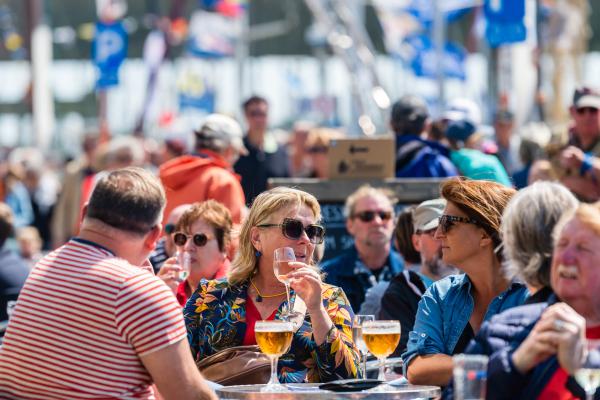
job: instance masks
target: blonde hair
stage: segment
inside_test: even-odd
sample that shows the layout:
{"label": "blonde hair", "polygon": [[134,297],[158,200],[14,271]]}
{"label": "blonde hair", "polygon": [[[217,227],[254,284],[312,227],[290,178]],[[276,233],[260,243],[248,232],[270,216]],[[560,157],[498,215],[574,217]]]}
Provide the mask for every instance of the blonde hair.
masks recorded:
{"label": "blonde hair", "polygon": [[287,187],[277,187],[259,194],[254,200],[248,215],[241,228],[239,239],[239,250],[234,260],[233,260],[228,278],[229,283],[233,285],[244,281],[250,278],[254,273],[257,267],[258,259],[256,255],[256,250],[251,241],[251,228],[264,223],[271,223],[270,219],[272,215],[283,209],[305,205],[312,211],[317,221],[321,219],[320,206],[316,198],[312,195],[303,191]]}

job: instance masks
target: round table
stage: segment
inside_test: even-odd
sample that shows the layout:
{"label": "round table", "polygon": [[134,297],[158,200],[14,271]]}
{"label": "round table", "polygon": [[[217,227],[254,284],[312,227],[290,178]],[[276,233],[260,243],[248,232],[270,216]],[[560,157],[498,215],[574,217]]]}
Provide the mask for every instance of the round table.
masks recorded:
{"label": "round table", "polygon": [[441,392],[440,388],[435,386],[404,385],[400,386],[388,386],[390,390],[383,392],[364,391],[354,392],[337,392],[322,390],[318,388],[320,384],[302,383],[304,384],[286,384],[291,392],[265,393],[260,391],[264,385],[251,385],[229,386],[220,388],[216,390],[217,396],[221,399],[249,399],[272,400],[280,399],[291,400],[318,400],[347,399],[406,400],[411,399],[432,398],[440,396]]}

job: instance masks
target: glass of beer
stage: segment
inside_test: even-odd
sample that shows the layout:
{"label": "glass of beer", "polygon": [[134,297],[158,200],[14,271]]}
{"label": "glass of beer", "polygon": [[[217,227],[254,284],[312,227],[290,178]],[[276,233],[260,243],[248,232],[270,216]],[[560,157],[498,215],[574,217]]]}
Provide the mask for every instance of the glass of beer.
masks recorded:
{"label": "glass of beer", "polygon": [[293,326],[291,322],[278,320],[264,321],[257,321],[255,325],[255,335],[257,343],[263,353],[269,357],[271,362],[271,376],[269,381],[266,386],[261,389],[262,392],[285,392],[289,390],[279,383],[277,372],[277,368],[278,358],[289,350],[293,336]]}
{"label": "glass of beer", "polygon": [[385,361],[388,356],[394,352],[400,340],[400,335],[401,331],[400,322],[396,320],[379,320],[375,321],[367,321],[362,324],[362,336],[367,348],[373,355],[379,359],[380,365],[378,379],[385,382]]}
{"label": "glass of beer", "polygon": [[353,331],[353,340],[355,345],[358,349],[360,353],[362,360],[362,378],[365,379],[367,378],[366,371],[366,364],[368,352],[365,342],[362,335],[362,325],[367,321],[374,321],[375,319],[374,315],[355,315],[353,321],[352,329]]}
{"label": "glass of beer", "polygon": [[587,351],[583,360],[582,364],[579,369],[575,372],[574,376],[579,385],[586,391],[586,399],[593,399],[597,388],[600,386],[600,370],[599,366],[600,358],[600,340],[596,339],[587,339],[586,345]]}
{"label": "glass of beer", "polygon": [[287,306],[286,311],[282,313],[281,317],[287,318],[291,315],[290,292],[290,284],[288,274],[291,270],[288,263],[296,261],[294,250],[289,247],[283,247],[281,248],[277,248],[274,252],[274,274],[277,279],[284,284],[287,297]]}

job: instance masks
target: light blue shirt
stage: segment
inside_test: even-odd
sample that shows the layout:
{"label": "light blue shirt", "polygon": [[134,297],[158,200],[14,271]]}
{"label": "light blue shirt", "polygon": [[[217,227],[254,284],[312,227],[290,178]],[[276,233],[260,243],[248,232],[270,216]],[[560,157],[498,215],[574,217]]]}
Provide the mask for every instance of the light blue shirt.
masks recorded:
{"label": "light blue shirt", "polygon": [[[471,295],[471,282],[466,274],[449,276],[433,283],[427,290],[420,301],[417,312],[413,329],[410,333],[406,351],[402,356],[404,368],[404,376],[411,360],[418,355],[437,354],[444,354],[451,355],[459,339],[469,320],[474,308],[474,301]],[[492,300],[487,309],[484,320],[488,320],[496,314],[510,308],[523,304],[528,296],[528,291],[522,283],[513,282],[506,290]]]}

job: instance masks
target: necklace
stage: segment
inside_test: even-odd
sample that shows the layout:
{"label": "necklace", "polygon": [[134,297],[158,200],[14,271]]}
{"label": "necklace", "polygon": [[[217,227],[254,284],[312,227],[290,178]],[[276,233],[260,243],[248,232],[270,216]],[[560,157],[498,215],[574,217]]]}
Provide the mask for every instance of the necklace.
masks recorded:
{"label": "necklace", "polygon": [[250,279],[250,282],[252,286],[257,293],[256,299],[255,297],[256,302],[263,302],[261,301],[265,298],[272,298],[281,296],[286,294],[287,292],[285,291],[281,293],[277,294],[267,295],[262,295],[257,287],[254,283],[252,279]]}

